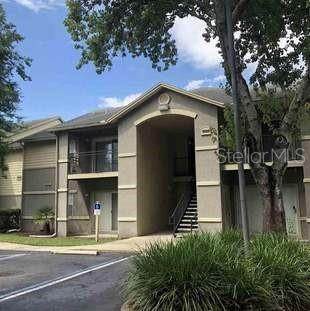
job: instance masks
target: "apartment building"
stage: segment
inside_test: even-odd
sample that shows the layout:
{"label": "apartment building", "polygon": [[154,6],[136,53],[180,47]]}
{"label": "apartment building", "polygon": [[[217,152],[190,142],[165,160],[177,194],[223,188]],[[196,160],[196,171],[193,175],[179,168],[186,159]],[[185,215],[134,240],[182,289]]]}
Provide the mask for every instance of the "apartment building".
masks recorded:
{"label": "apartment building", "polygon": [[[94,233],[94,222],[93,207],[95,202],[99,200],[104,207],[100,217],[100,233],[115,233],[122,237],[144,235],[161,231],[180,233],[196,230],[217,231],[227,227],[239,227],[241,221],[238,197],[237,166],[230,162],[220,163],[218,156],[219,143],[217,137],[219,126],[222,119],[224,105],[232,102],[222,89],[204,88],[190,92],[165,84],[158,84],[125,107],[119,108],[108,108],[84,115],[56,126],[49,130],[49,134],[54,137],[54,149],[48,152],[51,158],[37,168],[24,162],[23,205],[24,230],[29,231],[37,230],[31,221],[31,216],[37,208],[47,202],[54,208],[56,217],[55,230],[59,236]],[[284,181],[284,198],[288,230],[289,234],[304,239],[309,239],[310,206],[310,125],[307,121],[303,127],[302,139],[289,149],[288,167]],[[262,208],[260,198],[247,163],[246,170],[248,209],[251,233],[262,231]],[[46,141],[28,141],[29,148],[42,148],[47,151]],[[296,148],[303,148],[305,157],[301,157],[295,152]],[[266,136],[266,151],[272,144]]]}

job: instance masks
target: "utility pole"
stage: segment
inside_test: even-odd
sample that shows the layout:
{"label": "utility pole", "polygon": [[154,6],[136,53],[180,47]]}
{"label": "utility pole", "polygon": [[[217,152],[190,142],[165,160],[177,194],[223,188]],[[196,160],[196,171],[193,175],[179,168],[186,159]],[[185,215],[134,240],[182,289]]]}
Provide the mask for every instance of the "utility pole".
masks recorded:
{"label": "utility pole", "polygon": [[225,0],[226,22],[226,26],[228,39],[229,51],[228,55],[231,77],[231,82],[233,99],[234,111],[235,137],[236,152],[240,155],[242,155],[238,160],[238,173],[239,187],[240,203],[242,223],[242,229],[245,248],[247,251],[249,240],[249,232],[248,219],[245,196],[245,185],[244,162],[244,156],[242,148],[241,138],[240,123],[241,116],[240,109],[240,105],[238,91],[236,81],[236,66],[234,44],[234,40],[232,20],[232,0]]}

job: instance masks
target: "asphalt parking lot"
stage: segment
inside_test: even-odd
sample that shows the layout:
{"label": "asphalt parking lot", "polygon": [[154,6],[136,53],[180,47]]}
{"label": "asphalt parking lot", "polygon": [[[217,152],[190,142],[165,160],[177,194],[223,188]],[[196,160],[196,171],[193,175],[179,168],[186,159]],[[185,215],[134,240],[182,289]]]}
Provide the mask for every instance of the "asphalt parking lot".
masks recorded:
{"label": "asphalt parking lot", "polygon": [[50,311],[63,310],[67,311],[90,310],[99,310],[103,311],[116,310],[120,310],[122,304],[121,295],[121,285],[128,268],[128,255],[113,253],[105,254],[97,256],[81,255],[56,255],[48,253],[24,253],[0,251],[0,310],[11,311],[34,311],[38,310]]}

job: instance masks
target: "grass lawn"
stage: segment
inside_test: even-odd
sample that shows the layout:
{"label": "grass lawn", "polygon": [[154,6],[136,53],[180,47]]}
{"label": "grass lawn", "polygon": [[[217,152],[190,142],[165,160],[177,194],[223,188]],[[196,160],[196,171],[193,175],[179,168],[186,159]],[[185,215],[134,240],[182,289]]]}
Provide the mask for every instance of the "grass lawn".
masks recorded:
{"label": "grass lawn", "polygon": [[74,246],[89,245],[100,244],[116,240],[115,238],[105,238],[99,239],[99,243],[96,243],[94,238],[69,237],[61,237],[49,238],[39,237],[41,238],[30,237],[27,235],[19,233],[2,233],[0,236],[0,242],[7,242],[12,243],[29,245],[38,246]]}

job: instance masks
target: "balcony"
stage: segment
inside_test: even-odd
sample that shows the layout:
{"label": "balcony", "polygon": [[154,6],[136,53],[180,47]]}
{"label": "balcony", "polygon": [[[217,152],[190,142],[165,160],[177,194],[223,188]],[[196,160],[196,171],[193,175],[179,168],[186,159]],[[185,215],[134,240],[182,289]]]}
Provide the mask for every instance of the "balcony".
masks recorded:
{"label": "balcony", "polygon": [[111,151],[103,150],[98,150],[96,151],[90,151],[74,153],[69,153],[69,179],[74,179],[110,177],[116,177],[118,170],[118,162],[117,153]]}

